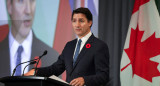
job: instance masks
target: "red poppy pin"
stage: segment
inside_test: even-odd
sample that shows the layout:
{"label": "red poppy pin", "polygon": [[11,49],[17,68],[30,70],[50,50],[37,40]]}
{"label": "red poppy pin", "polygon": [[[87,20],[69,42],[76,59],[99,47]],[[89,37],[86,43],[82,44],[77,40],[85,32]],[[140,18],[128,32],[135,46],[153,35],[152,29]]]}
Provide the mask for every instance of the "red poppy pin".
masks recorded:
{"label": "red poppy pin", "polygon": [[88,43],[87,45],[86,43],[86,48],[90,48],[91,46],[92,45]]}

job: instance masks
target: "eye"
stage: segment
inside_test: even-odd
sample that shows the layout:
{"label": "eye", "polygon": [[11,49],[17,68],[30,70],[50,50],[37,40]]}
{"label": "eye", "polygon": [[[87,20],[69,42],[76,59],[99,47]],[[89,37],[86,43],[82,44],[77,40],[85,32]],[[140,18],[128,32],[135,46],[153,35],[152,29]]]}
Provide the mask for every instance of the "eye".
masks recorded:
{"label": "eye", "polygon": [[76,19],[73,19],[72,22],[76,22]]}
{"label": "eye", "polygon": [[84,22],[84,20],[82,19],[80,19],[79,22]]}

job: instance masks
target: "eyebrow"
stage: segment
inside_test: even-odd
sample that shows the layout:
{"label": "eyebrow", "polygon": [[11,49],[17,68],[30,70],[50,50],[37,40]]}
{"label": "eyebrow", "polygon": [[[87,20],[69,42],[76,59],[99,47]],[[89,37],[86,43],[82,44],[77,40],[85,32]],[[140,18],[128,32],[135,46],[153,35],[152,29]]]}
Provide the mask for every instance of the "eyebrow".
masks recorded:
{"label": "eyebrow", "polygon": [[[83,18],[78,18],[79,19],[85,19]],[[73,18],[73,19],[77,19],[77,18]]]}

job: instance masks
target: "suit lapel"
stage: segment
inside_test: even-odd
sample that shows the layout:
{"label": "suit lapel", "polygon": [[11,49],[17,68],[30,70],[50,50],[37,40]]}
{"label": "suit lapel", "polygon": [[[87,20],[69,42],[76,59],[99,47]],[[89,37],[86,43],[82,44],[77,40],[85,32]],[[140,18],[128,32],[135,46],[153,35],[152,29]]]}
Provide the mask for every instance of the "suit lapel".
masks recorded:
{"label": "suit lapel", "polygon": [[[73,68],[72,72],[73,72],[79,62],[84,56],[85,54],[88,50],[86,47],[86,44],[91,44],[92,45],[94,39],[94,35],[92,34],[91,36],[87,41],[83,47],[79,55],[78,56],[77,61],[76,59],[75,66]],[[73,61],[73,58],[72,59]]]}
{"label": "suit lapel", "polygon": [[76,40],[75,39],[71,45],[70,52],[71,52],[68,60],[69,60],[69,65],[71,72],[73,69],[73,58],[75,47],[76,47],[77,39]]}

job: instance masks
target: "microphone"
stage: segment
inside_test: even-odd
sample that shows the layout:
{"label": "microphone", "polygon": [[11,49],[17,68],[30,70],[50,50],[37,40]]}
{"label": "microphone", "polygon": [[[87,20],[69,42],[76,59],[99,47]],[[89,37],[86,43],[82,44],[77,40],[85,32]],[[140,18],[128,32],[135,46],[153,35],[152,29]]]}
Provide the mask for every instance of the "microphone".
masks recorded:
{"label": "microphone", "polygon": [[40,56],[39,57],[40,59],[45,55],[47,54],[47,50],[45,50],[43,54]]}
{"label": "microphone", "polygon": [[45,50],[43,54],[40,56],[39,57],[38,61],[35,68],[34,76],[36,76],[37,67],[41,58],[45,55],[47,54],[47,50]]}
{"label": "microphone", "polygon": [[14,69],[12,75],[13,76],[14,76],[16,69],[19,65],[26,63],[31,62],[31,63],[35,61],[34,60],[30,60],[30,61],[23,62],[18,64]]}
{"label": "microphone", "polygon": [[36,61],[32,61],[34,62],[31,62],[27,65],[24,67],[22,76],[24,76],[24,72],[27,66],[31,65],[36,63]]}
{"label": "microphone", "polygon": [[[38,59],[35,59],[28,61],[20,63],[15,67],[13,71],[12,76],[14,76],[16,69],[19,65],[30,62],[30,64],[33,62],[35,62],[35,60],[38,60],[37,64],[39,62],[39,58],[40,59],[45,55],[47,54],[47,50],[45,50],[43,54],[41,56],[40,55]],[[36,66],[37,68],[37,65]]]}

